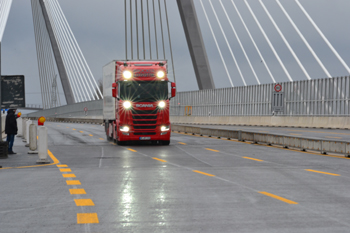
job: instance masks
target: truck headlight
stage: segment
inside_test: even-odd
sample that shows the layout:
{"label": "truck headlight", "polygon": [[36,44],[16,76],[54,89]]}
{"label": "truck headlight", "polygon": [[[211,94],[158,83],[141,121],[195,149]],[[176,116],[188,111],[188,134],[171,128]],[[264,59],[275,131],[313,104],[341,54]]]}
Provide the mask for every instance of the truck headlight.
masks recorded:
{"label": "truck headlight", "polygon": [[123,132],[129,132],[130,128],[127,126],[122,126],[121,128],[120,126],[120,131]]}
{"label": "truck headlight", "polygon": [[163,71],[158,71],[157,73],[157,77],[160,78],[164,78],[165,74],[165,72]]}
{"label": "truck headlight", "polygon": [[165,101],[161,101],[158,103],[158,107],[162,109],[166,106],[166,105]]}
{"label": "truck headlight", "polygon": [[169,125],[167,126],[161,126],[161,130],[162,132],[169,131],[170,128]]}
{"label": "truck headlight", "polygon": [[123,73],[123,77],[126,79],[130,79],[132,77],[132,73],[129,71],[124,71]]}
{"label": "truck headlight", "polygon": [[126,109],[130,109],[132,105],[130,101],[126,101],[123,103],[123,107]]}

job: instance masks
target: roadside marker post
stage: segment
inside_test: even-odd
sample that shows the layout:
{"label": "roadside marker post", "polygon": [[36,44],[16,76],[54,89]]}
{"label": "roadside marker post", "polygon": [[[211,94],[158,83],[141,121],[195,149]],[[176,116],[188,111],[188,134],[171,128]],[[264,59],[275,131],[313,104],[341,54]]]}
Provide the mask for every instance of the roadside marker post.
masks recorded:
{"label": "roadside marker post", "polygon": [[29,147],[29,127],[32,123],[31,119],[30,121],[29,119],[26,123],[26,145],[24,146]]}
{"label": "roadside marker post", "polygon": [[29,149],[28,154],[38,154],[37,147],[37,126],[35,124],[31,124],[29,127]]}
{"label": "roadside marker post", "polygon": [[47,133],[48,131],[46,127],[45,126],[41,126],[39,127],[38,128],[38,138],[39,136],[38,145],[38,152],[39,160],[36,162],[40,164],[46,164],[51,162],[48,159],[48,142]]}

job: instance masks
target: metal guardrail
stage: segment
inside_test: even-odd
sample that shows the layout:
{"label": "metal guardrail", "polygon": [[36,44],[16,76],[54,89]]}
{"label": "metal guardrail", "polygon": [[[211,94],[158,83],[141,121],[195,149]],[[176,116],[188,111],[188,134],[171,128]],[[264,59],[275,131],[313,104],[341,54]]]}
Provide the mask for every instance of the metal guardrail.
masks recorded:
{"label": "metal guardrail", "polygon": [[172,125],[172,131],[175,131],[193,134],[193,135],[197,134],[203,136],[203,135],[227,138],[230,139],[236,139],[240,141],[250,141],[254,143],[264,143],[270,145],[276,145],[281,146],[285,148],[296,148],[305,151],[309,150],[321,152],[323,154],[333,153],[342,154],[346,157],[350,157],[350,142],[344,141],[340,141],[319,139],[302,137],[288,136],[275,134],[259,133],[236,130],[215,129],[196,127],[188,126]]}

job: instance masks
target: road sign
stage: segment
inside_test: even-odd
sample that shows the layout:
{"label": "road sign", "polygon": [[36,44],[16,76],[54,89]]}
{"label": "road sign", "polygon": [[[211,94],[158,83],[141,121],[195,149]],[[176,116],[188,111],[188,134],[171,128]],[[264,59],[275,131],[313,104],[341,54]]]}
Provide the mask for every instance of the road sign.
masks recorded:
{"label": "road sign", "polygon": [[84,111],[87,112],[88,110],[87,106],[86,108],[85,106]]}
{"label": "road sign", "polygon": [[1,104],[1,108],[14,108],[25,107],[25,86],[24,79],[25,79],[23,75],[15,75],[11,76],[2,76],[1,79],[1,91],[0,89],[2,103]]}
{"label": "road sign", "polygon": [[280,84],[276,84],[274,88],[275,91],[278,92],[282,91],[282,86]]}

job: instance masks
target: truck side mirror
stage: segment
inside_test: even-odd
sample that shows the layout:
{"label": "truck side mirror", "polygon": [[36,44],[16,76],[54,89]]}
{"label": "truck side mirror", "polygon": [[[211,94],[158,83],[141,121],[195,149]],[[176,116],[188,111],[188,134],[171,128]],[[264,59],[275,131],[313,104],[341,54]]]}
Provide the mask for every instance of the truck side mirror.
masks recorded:
{"label": "truck side mirror", "polygon": [[117,88],[116,90],[117,86],[117,83],[112,83],[112,96],[115,98],[117,98]]}
{"label": "truck side mirror", "polygon": [[176,83],[175,82],[171,82],[171,96],[172,98],[176,96]]}

